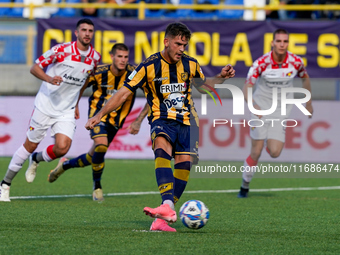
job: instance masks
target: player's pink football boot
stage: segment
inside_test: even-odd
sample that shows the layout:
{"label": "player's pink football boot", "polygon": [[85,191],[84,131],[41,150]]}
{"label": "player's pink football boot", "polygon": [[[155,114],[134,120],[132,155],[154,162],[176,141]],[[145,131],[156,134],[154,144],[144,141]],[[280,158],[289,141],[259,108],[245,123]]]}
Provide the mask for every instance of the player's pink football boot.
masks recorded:
{"label": "player's pink football boot", "polygon": [[153,218],[157,218],[162,219],[168,222],[173,223],[177,221],[177,216],[175,211],[171,209],[171,207],[167,204],[163,204],[156,208],[145,207],[144,209],[144,213],[147,215],[148,215]]}
{"label": "player's pink football boot", "polygon": [[154,220],[150,228],[150,231],[159,231],[172,232],[176,232],[176,229],[169,226],[167,222],[164,220],[157,218],[159,219]]}

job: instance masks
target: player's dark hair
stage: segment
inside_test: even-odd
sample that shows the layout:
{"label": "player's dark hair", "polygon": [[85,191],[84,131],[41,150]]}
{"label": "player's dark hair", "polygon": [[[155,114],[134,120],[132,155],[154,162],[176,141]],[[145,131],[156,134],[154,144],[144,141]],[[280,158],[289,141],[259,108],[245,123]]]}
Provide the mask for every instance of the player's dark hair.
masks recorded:
{"label": "player's dark hair", "polygon": [[112,55],[115,55],[117,50],[125,51],[129,51],[128,47],[124,44],[122,43],[115,43],[110,52]]}
{"label": "player's dark hair", "polygon": [[94,24],[90,19],[84,18],[86,19],[82,19],[77,22],[76,30],[77,29],[78,29],[80,25],[86,23],[84,24],[88,24],[94,26]]}
{"label": "player's dark hair", "polygon": [[170,23],[167,27],[165,33],[165,37],[175,37],[177,36],[184,37],[188,40],[190,40],[191,36],[191,32],[186,25],[183,24],[178,22],[174,22],[176,23]]}
{"label": "player's dark hair", "polygon": [[280,29],[275,30],[273,34],[273,40],[275,40],[276,33],[277,34],[287,34],[288,35],[289,34],[287,30],[283,29],[280,28]]}

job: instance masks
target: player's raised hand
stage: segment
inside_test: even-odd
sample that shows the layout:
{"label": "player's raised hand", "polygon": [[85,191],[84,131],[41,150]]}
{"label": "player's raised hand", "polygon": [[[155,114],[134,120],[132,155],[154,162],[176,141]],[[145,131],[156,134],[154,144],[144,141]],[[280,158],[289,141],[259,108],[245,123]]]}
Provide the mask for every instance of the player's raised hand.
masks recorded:
{"label": "player's raised hand", "polygon": [[100,116],[98,114],[88,120],[85,126],[86,129],[88,130],[93,129],[95,125],[99,124],[101,120]]}
{"label": "player's raised hand", "polygon": [[58,76],[53,76],[55,77],[51,77],[51,79],[49,83],[51,83],[51,84],[59,86],[63,81],[62,77]]}
{"label": "player's raised hand", "polygon": [[313,107],[311,103],[307,103],[306,105],[306,109],[309,110],[307,111],[311,113],[311,115],[309,115],[309,118],[312,118],[313,114]]}
{"label": "player's raised hand", "polygon": [[231,78],[235,76],[235,71],[231,65],[229,64],[224,67],[222,69],[220,74],[222,78]]}

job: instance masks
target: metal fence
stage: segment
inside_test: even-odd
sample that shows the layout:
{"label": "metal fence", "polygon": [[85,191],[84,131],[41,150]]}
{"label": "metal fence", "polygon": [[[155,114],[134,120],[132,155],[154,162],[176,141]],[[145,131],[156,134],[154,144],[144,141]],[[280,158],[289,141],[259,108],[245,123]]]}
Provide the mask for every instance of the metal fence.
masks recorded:
{"label": "metal fence", "polygon": [[21,3],[0,3],[0,8],[27,8],[29,12],[28,18],[32,20],[35,19],[34,14],[34,10],[38,8],[58,8],[63,9],[67,8],[82,9],[86,8],[107,9],[127,9],[138,10],[138,19],[143,20],[146,18],[145,13],[146,10],[179,10],[177,9],[186,10],[204,11],[225,10],[237,10],[250,11],[252,14],[252,19],[257,20],[258,11],[276,11],[280,10],[293,11],[340,11],[340,5],[271,5],[259,6],[255,5],[251,6],[239,5],[228,5],[221,3],[217,5],[209,4],[181,4],[177,5],[169,4],[160,4],[146,3],[142,1],[134,4],[123,4],[123,5],[115,3],[68,3],[64,2],[52,4],[52,3],[37,4],[31,3],[27,4]]}

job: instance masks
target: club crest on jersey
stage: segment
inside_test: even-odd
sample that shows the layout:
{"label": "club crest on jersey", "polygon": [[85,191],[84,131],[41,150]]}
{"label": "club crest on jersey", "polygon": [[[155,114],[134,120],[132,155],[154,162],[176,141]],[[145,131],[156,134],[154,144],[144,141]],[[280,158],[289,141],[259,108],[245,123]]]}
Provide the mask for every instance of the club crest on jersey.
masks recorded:
{"label": "club crest on jersey", "polygon": [[182,81],[186,81],[188,78],[188,73],[186,72],[182,73],[181,72],[181,77]]}
{"label": "club crest on jersey", "polygon": [[293,71],[290,72],[286,74],[287,77],[291,77],[291,76],[293,73]]}
{"label": "club crest on jersey", "polygon": [[34,127],[30,126],[29,129],[31,131],[35,130],[34,129]]}
{"label": "club crest on jersey", "polygon": [[87,70],[87,72],[84,68],[82,72],[83,73],[91,74],[92,70]]}

